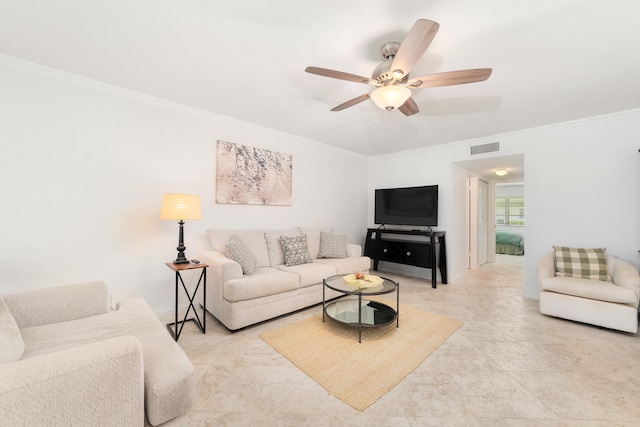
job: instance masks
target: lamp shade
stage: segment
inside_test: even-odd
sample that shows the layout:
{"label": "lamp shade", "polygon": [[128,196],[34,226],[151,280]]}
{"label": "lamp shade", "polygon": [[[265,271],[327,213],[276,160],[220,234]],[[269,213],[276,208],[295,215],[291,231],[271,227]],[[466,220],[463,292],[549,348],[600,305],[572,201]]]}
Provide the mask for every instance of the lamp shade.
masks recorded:
{"label": "lamp shade", "polygon": [[411,90],[406,87],[395,85],[387,85],[375,89],[370,95],[371,98],[377,106],[383,109],[390,110],[396,109],[403,105],[411,95]]}
{"label": "lamp shade", "polygon": [[202,217],[200,196],[187,194],[164,194],[160,218],[163,220],[200,220]]}

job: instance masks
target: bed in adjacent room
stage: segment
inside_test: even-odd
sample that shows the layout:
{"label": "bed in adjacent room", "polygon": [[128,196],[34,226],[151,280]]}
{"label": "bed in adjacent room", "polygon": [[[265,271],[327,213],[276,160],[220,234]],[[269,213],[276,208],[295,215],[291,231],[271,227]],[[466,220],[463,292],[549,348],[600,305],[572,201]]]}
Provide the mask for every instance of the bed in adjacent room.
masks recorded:
{"label": "bed in adjacent room", "polygon": [[522,234],[510,232],[506,231],[496,230],[496,253],[502,254],[517,255],[524,255],[524,237]]}

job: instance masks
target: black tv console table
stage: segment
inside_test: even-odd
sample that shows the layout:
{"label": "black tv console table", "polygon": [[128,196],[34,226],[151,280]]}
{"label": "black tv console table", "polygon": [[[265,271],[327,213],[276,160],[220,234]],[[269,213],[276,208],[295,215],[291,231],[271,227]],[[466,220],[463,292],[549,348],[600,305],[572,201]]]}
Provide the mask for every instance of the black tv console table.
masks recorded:
{"label": "black tv console table", "polygon": [[373,259],[374,270],[377,270],[379,261],[384,261],[404,264],[431,269],[432,273],[432,287],[436,289],[436,268],[440,269],[442,283],[447,284],[445,231],[430,231],[372,228],[368,228],[365,246],[365,255]]}

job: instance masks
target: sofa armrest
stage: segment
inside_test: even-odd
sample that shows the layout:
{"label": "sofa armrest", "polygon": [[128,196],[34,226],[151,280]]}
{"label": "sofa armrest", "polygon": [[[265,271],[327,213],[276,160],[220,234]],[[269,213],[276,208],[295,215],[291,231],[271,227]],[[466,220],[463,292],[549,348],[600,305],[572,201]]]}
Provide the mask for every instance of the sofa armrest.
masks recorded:
{"label": "sofa armrest", "polygon": [[138,340],[130,335],[119,337],[46,354],[36,357],[0,365],[0,417],[2,425],[144,425],[144,396],[142,351]]}
{"label": "sofa armrest", "polygon": [[109,311],[109,297],[107,285],[102,281],[82,283],[45,288],[11,294],[3,295],[3,299],[20,329],[47,324],[56,323],[84,318],[106,313]]}
{"label": "sofa armrest", "polygon": [[632,289],[634,290],[638,299],[640,300],[640,274],[634,265],[630,263],[617,258],[613,261],[615,264],[612,274],[612,280],[614,284]]}
{"label": "sofa armrest", "polygon": [[207,251],[199,254],[199,260],[209,265],[207,276],[207,281],[217,283],[221,286],[228,280],[242,278],[243,274],[241,266],[235,261],[227,257],[219,251]]}
{"label": "sofa armrest", "polygon": [[555,266],[553,254],[549,253],[542,256],[539,261],[537,267],[538,281],[540,285],[540,279],[547,277],[555,277]]}
{"label": "sofa armrest", "polygon": [[354,244],[348,243],[346,247],[347,257],[350,258],[358,258],[362,256],[362,249],[361,245]]}

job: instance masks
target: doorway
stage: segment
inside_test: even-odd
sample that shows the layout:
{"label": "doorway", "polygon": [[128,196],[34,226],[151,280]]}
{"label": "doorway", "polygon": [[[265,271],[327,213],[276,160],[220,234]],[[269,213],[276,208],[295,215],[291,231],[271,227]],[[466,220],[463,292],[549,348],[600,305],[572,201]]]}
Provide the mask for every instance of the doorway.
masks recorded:
{"label": "doorway", "polygon": [[[524,188],[524,154],[508,156],[495,157],[459,162],[455,163],[467,170],[466,221],[466,233],[465,256],[467,269],[475,269],[487,263],[497,263],[510,262],[515,260],[496,253],[496,228],[512,228],[510,224],[497,225],[496,198],[496,186],[517,182]],[[508,172],[503,175],[495,174],[498,169],[503,169]],[[516,230],[524,235],[524,224]],[[519,257],[517,264],[522,264],[523,256]],[[524,190],[521,193],[524,198]]]}

